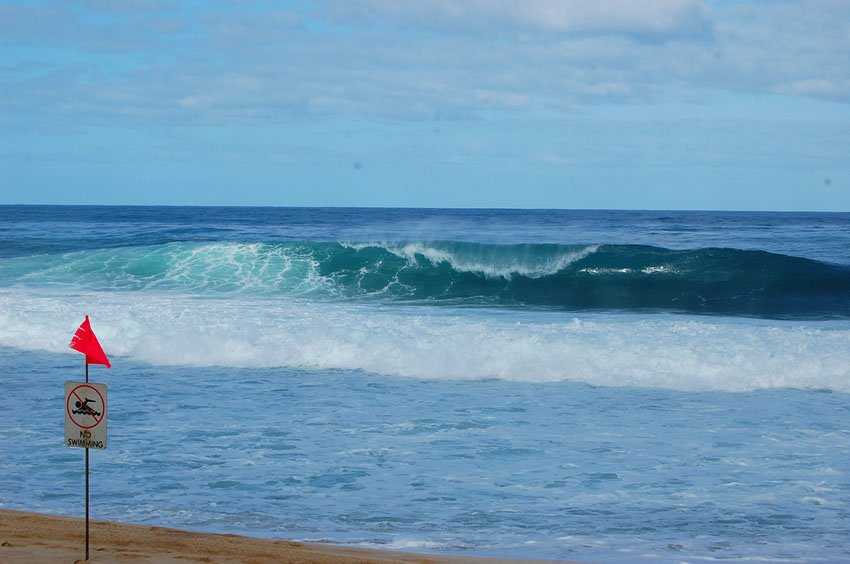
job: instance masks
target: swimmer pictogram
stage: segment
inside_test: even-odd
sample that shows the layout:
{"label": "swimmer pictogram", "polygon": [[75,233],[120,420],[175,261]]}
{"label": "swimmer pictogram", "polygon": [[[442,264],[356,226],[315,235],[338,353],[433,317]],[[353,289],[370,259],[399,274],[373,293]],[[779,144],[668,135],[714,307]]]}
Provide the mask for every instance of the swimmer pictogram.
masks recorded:
{"label": "swimmer pictogram", "polygon": [[87,404],[96,401],[91,399],[87,398],[80,402],[79,400],[75,402],[75,406],[77,409],[72,411],[73,414],[87,414],[92,416],[97,417],[101,415],[101,413],[96,411]]}

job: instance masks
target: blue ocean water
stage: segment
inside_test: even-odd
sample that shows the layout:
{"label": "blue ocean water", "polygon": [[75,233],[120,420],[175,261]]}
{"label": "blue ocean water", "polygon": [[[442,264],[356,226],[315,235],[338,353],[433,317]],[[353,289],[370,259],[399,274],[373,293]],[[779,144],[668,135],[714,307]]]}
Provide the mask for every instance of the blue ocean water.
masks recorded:
{"label": "blue ocean water", "polygon": [[114,366],[92,368],[92,379],[110,385],[109,449],[91,453],[94,517],[203,530],[433,552],[609,562],[739,560],[798,562],[850,560],[850,214],[579,211],[0,206],[0,358],[9,404],[1,416],[0,507],[81,515],[82,454],[62,445],[62,383],[82,377],[82,356],[68,349],[69,338],[87,313]]}

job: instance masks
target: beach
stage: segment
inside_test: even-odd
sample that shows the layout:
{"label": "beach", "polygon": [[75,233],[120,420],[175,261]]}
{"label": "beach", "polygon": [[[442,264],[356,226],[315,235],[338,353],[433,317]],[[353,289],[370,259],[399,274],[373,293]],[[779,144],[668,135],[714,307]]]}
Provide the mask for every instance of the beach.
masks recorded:
{"label": "beach", "polygon": [[[238,563],[261,563],[265,562],[330,564],[355,563],[436,563],[471,564],[487,562],[519,563],[533,561],[455,557],[362,549],[224,534],[210,534],[153,526],[142,526],[95,520],[91,524],[90,562],[133,562],[159,564],[194,562]],[[0,510],[0,564],[12,564],[84,562],[84,523],[83,519],[16,511]]]}
{"label": "beach", "polygon": [[850,563],[850,158],[850,0],[696,0],[210,1],[0,0],[0,375],[0,564],[94,562],[370,562],[675,564],[780,562],[784,564]]}

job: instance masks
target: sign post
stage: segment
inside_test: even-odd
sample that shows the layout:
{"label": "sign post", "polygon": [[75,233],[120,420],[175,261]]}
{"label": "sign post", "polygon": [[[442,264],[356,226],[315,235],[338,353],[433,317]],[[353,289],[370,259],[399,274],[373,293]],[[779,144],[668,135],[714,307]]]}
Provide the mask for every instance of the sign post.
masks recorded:
{"label": "sign post", "polygon": [[107,388],[105,384],[89,383],[89,364],[102,364],[110,369],[111,365],[91,327],[88,315],[73,336],[70,348],[85,354],[85,383],[77,382],[65,382],[65,444],[70,447],[85,448],[85,560],[89,560],[90,519],[89,504],[89,448],[105,449],[107,442]]}
{"label": "sign post", "polygon": [[89,525],[90,521],[89,500],[89,448],[105,449],[107,445],[107,385],[97,383],[88,383],[88,377],[86,383],[76,382],[65,382],[65,442],[68,447],[74,447],[85,448],[85,498],[86,532],[86,560],[89,560]]}

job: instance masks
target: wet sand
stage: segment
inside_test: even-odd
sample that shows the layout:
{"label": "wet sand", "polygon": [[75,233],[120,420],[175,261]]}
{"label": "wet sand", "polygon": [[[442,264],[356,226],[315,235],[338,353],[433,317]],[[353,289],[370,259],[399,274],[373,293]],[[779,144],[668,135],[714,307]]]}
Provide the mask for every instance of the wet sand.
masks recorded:
{"label": "wet sand", "polygon": [[[198,533],[154,526],[143,526],[93,520],[90,524],[90,563],[128,563],[183,564],[197,562],[256,564],[265,563],[306,563],[325,564],[348,563],[418,563],[481,564],[487,562],[514,563],[531,561],[434,555],[352,548],[223,534]],[[85,562],[85,524],[83,519],[6,510],[0,510],[0,564],[27,564],[36,563],[51,564]]]}

